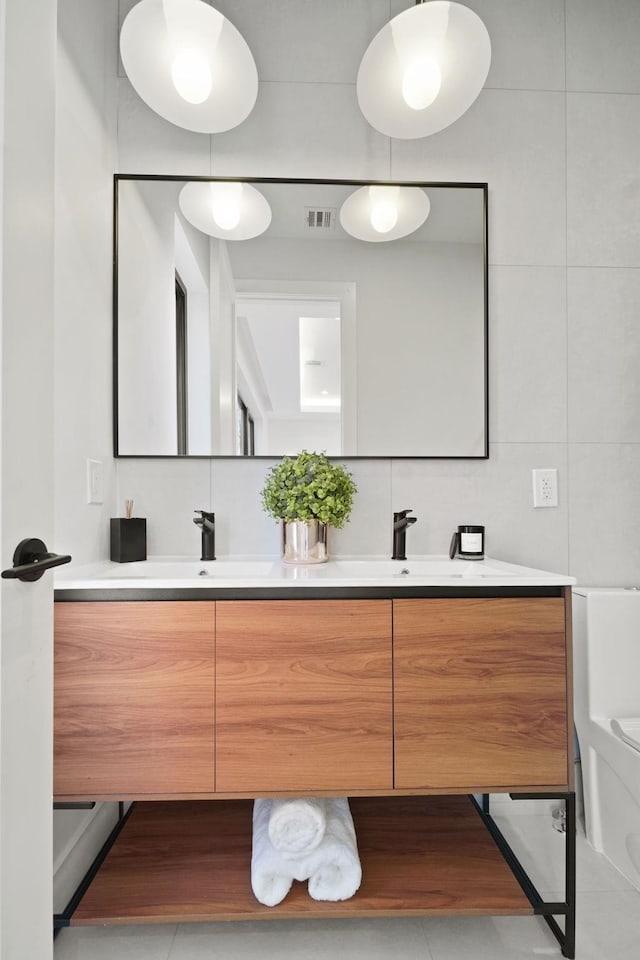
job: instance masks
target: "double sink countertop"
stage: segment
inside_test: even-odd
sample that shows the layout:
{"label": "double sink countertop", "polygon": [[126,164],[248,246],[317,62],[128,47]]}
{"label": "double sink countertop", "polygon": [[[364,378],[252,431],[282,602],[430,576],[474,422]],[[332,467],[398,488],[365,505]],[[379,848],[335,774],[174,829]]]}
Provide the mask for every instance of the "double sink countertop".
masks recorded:
{"label": "double sink countertop", "polygon": [[573,577],[486,558],[482,561],[452,560],[445,555],[411,557],[405,560],[392,560],[384,558],[341,558],[318,564],[288,564],[277,558],[223,558],[213,561],[203,561],[186,557],[156,557],[129,563],[101,562],[84,566],[68,565],[57,570],[55,576],[55,600],[130,599],[287,598],[369,596],[375,597],[476,595],[549,592],[549,588],[559,588],[576,583]]}

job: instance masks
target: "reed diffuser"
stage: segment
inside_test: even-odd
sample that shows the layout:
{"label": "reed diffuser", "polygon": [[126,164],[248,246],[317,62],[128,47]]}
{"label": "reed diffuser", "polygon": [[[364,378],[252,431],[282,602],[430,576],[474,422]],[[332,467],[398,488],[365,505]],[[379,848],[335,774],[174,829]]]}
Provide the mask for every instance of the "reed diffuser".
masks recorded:
{"label": "reed diffuser", "polygon": [[146,518],[137,518],[133,516],[133,507],[134,501],[126,498],[125,502],[124,517],[110,518],[110,556],[112,561],[121,563],[146,560],[147,556],[146,539]]}

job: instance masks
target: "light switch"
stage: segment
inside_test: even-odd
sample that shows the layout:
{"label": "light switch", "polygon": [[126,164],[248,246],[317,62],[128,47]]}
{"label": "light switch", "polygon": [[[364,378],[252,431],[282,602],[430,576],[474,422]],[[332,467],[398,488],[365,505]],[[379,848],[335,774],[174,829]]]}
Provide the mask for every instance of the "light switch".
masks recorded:
{"label": "light switch", "polygon": [[103,503],[104,490],[103,471],[103,462],[91,459],[87,459],[87,500],[88,504],[99,504]]}

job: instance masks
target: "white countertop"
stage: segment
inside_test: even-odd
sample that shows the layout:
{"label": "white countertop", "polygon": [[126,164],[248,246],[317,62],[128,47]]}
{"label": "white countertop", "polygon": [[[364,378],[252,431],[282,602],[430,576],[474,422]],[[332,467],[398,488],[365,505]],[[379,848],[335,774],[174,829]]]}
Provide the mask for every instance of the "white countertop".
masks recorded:
{"label": "white countertop", "polygon": [[431,555],[399,561],[385,558],[338,558],[325,563],[308,565],[288,564],[277,558],[221,558],[213,562],[181,557],[156,557],[129,563],[102,562],[85,566],[68,565],[55,570],[55,591],[137,588],[152,589],[201,588],[205,589],[282,588],[310,587],[314,588],[427,586],[434,587],[562,586],[575,584],[575,578],[564,575],[507,563],[489,558],[482,561],[450,560],[448,556]]}

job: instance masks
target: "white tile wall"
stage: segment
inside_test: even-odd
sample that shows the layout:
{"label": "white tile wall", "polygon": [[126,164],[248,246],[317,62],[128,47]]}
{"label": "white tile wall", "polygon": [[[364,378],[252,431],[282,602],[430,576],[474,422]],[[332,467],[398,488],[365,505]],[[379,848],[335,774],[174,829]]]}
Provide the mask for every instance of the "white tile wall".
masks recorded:
{"label": "white tile wall", "polygon": [[[55,385],[54,390],[55,538],[48,548],[73,555],[74,562],[88,562],[109,554],[109,520],[113,507],[115,484],[111,422],[112,392],[111,352],[112,228],[112,181],[116,156],[116,54],[113,43],[116,32],[116,10],[107,4],[61,2],[58,7],[58,42],[56,76],[55,291]],[[104,503],[88,505],[86,490],[86,458],[102,461],[104,473]],[[43,348],[34,338],[26,313],[24,334],[34,351]],[[39,212],[34,208],[23,213],[38,222]]]}
{"label": "white tile wall", "polygon": [[188,131],[181,130],[155,113],[140,99],[127,79],[120,78],[118,82],[118,171],[127,174],[137,173],[174,175],[183,174],[201,176],[210,174],[210,161],[211,145],[208,137]]}
{"label": "white tile wall", "polygon": [[640,6],[636,0],[618,0],[605,4],[597,0],[566,0],[567,42],[567,89],[594,92],[640,93],[640,72],[637,67],[637,47],[640,34]]}
{"label": "white tile wall", "polygon": [[213,137],[213,173],[217,175],[240,175],[361,179],[386,177],[389,172],[389,141],[369,126],[360,112],[355,94],[355,84],[314,83],[294,82],[261,82],[255,109],[242,125]]}
{"label": "white tile wall", "polygon": [[569,463],[568,480],[571,491],[571,506],[569,535],[572,562],[571,571],[583,585],[640,585],[640,540],[637,535],[640,525],[640,502],[638,495],[640,472],[640,443],[571,443],[569,447]]}
{"label": "white tile wall", "polygon": [[567,442],[567,355],[566,272],[563,267],[496,266],[491,269],[489,306],[490,330],[490,435],[493,442]]}
{"label": "white tile wall", "polygon": [[[407,532],[408,553],[447,553],[452,534],[459,524],[482,524],[486,527],[485,548],[487,555],[508,561],[560,572],[566,570],[568,562],[566,535],[568,512],[566,485],[566,444],[505,443],[490,445],[490,458],[485,461],[392,461],[392,491],[394,510],[412,507],[420,521]],[[549,467],[559,469],[559,507],[554,509],[534,509],[532,505],[532,489],[531,470],[535,467]]]}
{"label": "white tile wall", "polygon": [[[120,81],[118,160],[121,171],[247,173],[252,175],[422,178],[489,181],[491,338],[490,343],[491,459],[487,462],[439,461],[366,461],[355,466],[361,487],[350,525],[334,534],[334,549],[341,554],[389,551],[391,510],[412,506],[421,519],[407,537],[414,552],[445,551],[453,525],[470,520],[486,523],[488,550],[496,556],[570,572],[591,582],[631,584],[640,581],[638,488],[640,479],[639,402],[635,359],[639,345],[634,318],[640,266],[640,74],[637,69],[640,11],[636,0],[617,0],[613,7],[593,0],[465,0],[485,21],[492,35],[493,61],[486,88],[469,111],[452,126],[423,141],[391,141],[369,127],[358,112],[354,83],[360,54],[387,17],[409,7],[409,0],[311,3],[287,0],[258,5],[249,0],[218,0],[252,46],[262,83],[255,112],[239,128],[210,138],[185,132],[157,118],[138,101],[125,78]],[[271,553],[277,548],[277,533],[259,508],[259,487],[269,462],[212,461],[209,467],[175,463],[167,476],[167,461],[130,461],[119,463],[120,491],[153,509],[153,544],[167,553],[194,550],[188,517],[203,483],[217,514],[220,552]],[[560,502],[558,509],[532,510],[530,469],[550,466],[559,468]],[[122,15],[133,0],[120,0]]]}
{"label": "white tile wall", "polygon": [[639,316],[640,294],[640,269],[596,268],[572,268],[568,271],[569,387],[569,439],[574,442],[623,443],[640,443],[640,329]]}
{"label": "white tile wall", "polygon": [[567,211],[568,215],[567,248],[568,264],[578,266],[601,266],[640,267],[640,95],[569,93],[567,97]]}
{"label": "white tile wall", "polygon": [[392,494],[393,462],[387,459],[379,460],[345,461],[344,465],[352,474],[357,487],[351,519],[347,525],[341,530],[330,531],[329,550],[342,555],[357,554],[391,557],[392,549],[392,511],[414,506],[410,503],[397,505]]}
{"label": "white tile wall", "polygon": [[555,92],[508,90],[484,90],[464,117],[433,137],[417,140],[394,141],[392,147],[392,174],[399,179],[423,178],[429,180],[487,181],[489,185],[489,260],[490,264],[556,265],[565,263],[565,117],[564,94]]}
{"label": "white tile wall", "polygon": [[279,528],[275,521],[266,515],[260,505],[260,493],[270,466],[277,461],[261,460],[244,462],[244,469],[238,470],[239,463],[229,460],[212,461],[212,501],[216,514],[216,531],[217,552],[221,556],[265,554],[277,557],[281,549]]}
{"label": "white tile wall", "polygon": [[210,485],[211,464],[209,460],[197,459],[182,461],[169,459],[159,460],[142,460],[118,459],[117,464],[118,485],[117,516],[124,516],[124,504],[126,499],[134,499],[134,516],[147,518],[147,555],[187,555],[200,556],[201,535],[197,527],[193,524],[194,510],[211,510]]}
{"label": "white tile wall", "polygon": [[261,82],[303,81],[310,84],[342,83],[354,85],[360,60],[369,42],[367,38],[375,35],[389,19],[389,0],[323,0],[322,4],[309,0],[286,0],[261,4],[257,16],[255,0],[216,0],[215,5],[240,31],[253,53]]}
{"label": "white tile wall", "polygon": [[[509,4],[501,0],[465,0],[466,5],[476,12],[484,22],[490,35],[492,47],[492,62],[486,84],[488,88],[499,88],[533,90],[564,90],[565,67],[564,50],[564,14],[563,3],[556,0],[510,0]],[[394,0],[393,5],[402,10],[408,5],[401,0]]]}

